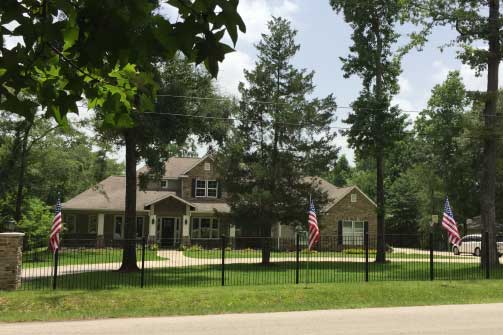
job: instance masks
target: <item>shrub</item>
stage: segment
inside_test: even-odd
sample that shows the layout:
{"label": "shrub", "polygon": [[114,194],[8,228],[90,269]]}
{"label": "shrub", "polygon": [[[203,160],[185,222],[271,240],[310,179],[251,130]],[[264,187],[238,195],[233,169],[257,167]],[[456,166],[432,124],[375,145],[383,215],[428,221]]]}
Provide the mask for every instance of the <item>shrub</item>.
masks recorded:
{"label": "shrub", "polygon": [[193,245],[189,247],[188,246],[187,251],[202,251],[203,249],[203,247],[199,245]]}
{"label": "shrub", "polygon": [[159,247],[160,246],[156,243],[153,243],[148,246],[149,250],[154,251],[158,251]]}

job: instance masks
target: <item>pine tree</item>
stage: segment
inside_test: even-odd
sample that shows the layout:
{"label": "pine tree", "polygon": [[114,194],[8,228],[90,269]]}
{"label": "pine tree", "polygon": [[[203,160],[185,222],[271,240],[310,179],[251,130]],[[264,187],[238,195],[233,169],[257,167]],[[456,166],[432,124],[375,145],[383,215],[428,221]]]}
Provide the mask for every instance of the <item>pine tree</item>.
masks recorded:
{"label": "pine tree", "polygon": [[342,58],[344,71],[346,78],[355,75],[362,79],[363,87],[359,97],[353,103],[354,112],[349,115],[346,121],[352,128],[347,132],[348,142],[360,155],[374,157],[376,165],[377,240],[376,262],[385,262],[385,192],[384,187],[386,154],[403,135],[405,118],[396,107],[391,107],[391,98],[399,92],[398,79],[401,70],[400,63],[402,52],[394,53],[393,48],[398,39],[399,35],[396,31],[396,26],[400,21],[404,3],[394,0],[365,0],[359,1],[331,0],[330,4],[337,13],[342,12],[346,21],[353,30],[352,38],[353,44],[350,48],[350,55],[346,58]]}
{"label": "pine tree", "polygon": [[[242,97],[242,101],[238,115],[240,121],[222,151],[220,162],[226,190],[229,194],[229,201],[237,223],[246,229],[251,225],[262,237],[270,237],[273,224],[279,222],[283,224],[307,224],[307,206],[310,192],[316,201],[317,207],[321,208],[326,198],[320,191],[314,188],[314,181],[306,176],[320,175],[335,164],[338,150],[333,144],[333,140],[336,135],[330,128],[336,108],[336,104],[332,94],[323,99],[307,99],[314,89],[312,72],[294,67],[291,62],[300,47],[295,41],[296,32],[286,19],[273,17],[268,24],[268,33],[262,35],[262,39],[256,46],[258,53],[258,59],[253,70],[245,72],[246,83],[240,83],[239,88]],[[267,243],[263,245],[262,261],[265,265],[269,262],[270,251]]]}

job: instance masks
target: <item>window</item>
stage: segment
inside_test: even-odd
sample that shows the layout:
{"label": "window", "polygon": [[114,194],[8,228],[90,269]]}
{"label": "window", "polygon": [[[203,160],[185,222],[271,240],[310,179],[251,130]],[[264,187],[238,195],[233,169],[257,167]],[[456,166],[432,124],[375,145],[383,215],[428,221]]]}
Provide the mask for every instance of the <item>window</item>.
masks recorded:
{"label": "window", "polygon": [[352,221],[346,220],[348,221],[343,221],[343,233],[342,231],[343,239],[343,244],[350,245],[363,245],[364,239],[364,221]]}
{"label": "window", "polygon": [[196,197],[205,197],[206,195],[206,181],[204,180],[196,180]]}
{"label": "window", "polygon": [[65,230],[65,232],[70,233],[76,233],[76,216],[71,214],[68,214],[64,215],[64,221],[63,226]]}
{"label": "window", "polygon": [[191,238],[195,238],[214,239],[219,238],[219,220],[215,218],[192,218],[192,225]]}
{"label": "window", "polygon": [[118,239],[122,238],[123,234],[123,216],[115,216],[114,219],[114,239]]}
{"label": "window", "polygon": [[96,234],[97,232],[97,215],[89,215],[88,228],[88,233],[91,234]]}
{"label": "window", "polygon": [[137,234],[136,232],[137,237],[143,237],[144,233],[144,217],[137,217],[136,220],[136,228]]}
{"label": "window", "polygon": [[210,197],[217,197],[217,189],[218,185],[217,181],[213,180],[209,181],[207,181],[207,196]]}
{"label": "window", "polygon": [[357,195],[358,194],[354,193],[352,194],[351,195],[351,202],[353,203],[357,202]]}
{"label": "window", "polygon": [[209,162],[205,162],[204,165],[204,171],[210,171],[211,169],[211,164]]}
{"label": "window", "polygon": [[161,183],[161,188],[168,188],[168,181],[166,180],[162,180]]}
{"label": "window", "polygon": [[195,193],[196,197],[209,197],[216,198],[218,194],[218,182],[215,180],[196,180],[196,186]]}

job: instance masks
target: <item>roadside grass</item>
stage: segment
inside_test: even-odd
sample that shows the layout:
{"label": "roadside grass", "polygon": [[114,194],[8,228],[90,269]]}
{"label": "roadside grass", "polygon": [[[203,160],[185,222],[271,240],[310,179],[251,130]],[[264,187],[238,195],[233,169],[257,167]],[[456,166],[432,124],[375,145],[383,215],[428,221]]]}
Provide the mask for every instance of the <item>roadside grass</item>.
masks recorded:
{"label": "roadside grass", "polygon": [[[108,263],[121,262],[123,250],[119,248],[99,248],[95,249],[85,248],[73,248],[71,249],[63,249],[59,254],[59,265],[70,265],[93,264]],[[28,251],[23,253],[23,257],[22,264],[23,268],[30,268],[51,267],[53,264],[53,254],[46,248],[39,248],[33,251]],[[157,252],[147,249],[145,258],[149,260],[166,260],[158,256],[157,257]],[[137,259],[141,260],[141,250],[137,250]]]}
{"label": "roadside grass", "polygon": [[444,281],[422,282],[412,281],[388,282],[312,284],[306,288],[302,285],[248,286],[200,288],[125,288],[106,290],[30,291],[0,292],[0,322],[72,320],[131,317],[188,315],[258,312],[272,312],[329,309],[456,304],[467,304],[503,302],[503,280],[481,280],[449,282]]}
{"label": "roadside grass", "polygon": [[[217,264],[195,266],[155,268],[145,269],[144,280],[145,287],[197,287],[220,286],[222,278],[221,266]],[[265,266],[255,263],[225,264],[225,285],[230,286],[286,284],[294,284],[296,280],[296,262],[278,262]],[[301,263],[299,274],[299,282],[324,283],[359,282],[365,281],[365,264],[361,262],[311,262],[307,270],[307,263]],[[139,287],[141,282],[141,273],[121,273],[113,271],[97,271],[72,274],[60,275],[57,282],[58,289],[105,289],[131,287]],[[429,280],[430,270],[428,262],[390,262],[383,264],[369,263],[369,281],[376,281]],[[485,272],[478,264],[470,263],[446,263],[436,262],[434,266],[435,280],[472,280],[485,278]],[[25,279],[22,284],[24,289],[47,289],[52,287],[52,280],[49,276],[44,278]],[[503,278],[503,268],[499,267],[491,271],[491,278]]]}

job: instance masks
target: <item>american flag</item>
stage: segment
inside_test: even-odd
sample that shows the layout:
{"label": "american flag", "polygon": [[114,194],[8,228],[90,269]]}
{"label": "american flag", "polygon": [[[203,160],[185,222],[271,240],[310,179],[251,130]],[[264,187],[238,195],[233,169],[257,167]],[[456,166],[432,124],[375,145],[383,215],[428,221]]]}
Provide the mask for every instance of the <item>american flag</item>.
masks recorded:
{"label": "american flag", "polygon": [[50,241],[49,239],[51,250],[52,250],[54,254],[59,247],[60,240],[59,242],[59,234],[62,228],[62,221],[61,206],[60,197],[58,194],[58,198],[55,210],[55,214],[50,234]]}
{"label": "american flag", "polygon": [[320,233],[318,225],[317,218],[314,205],[314,203],[311,199],[308,215],[309,233],[308,240],[308,244],[309,250],[312,250],[314,247],[318,242],[320,238]]}
{"label": "american flag", "polygon": [[454,217],[449,203],[448,198],[446,198],[443,217],[442,222],[442,226],[447,230],[449,243],[456,245],[458,245],[461,240],[456,221],[455,222]]}

